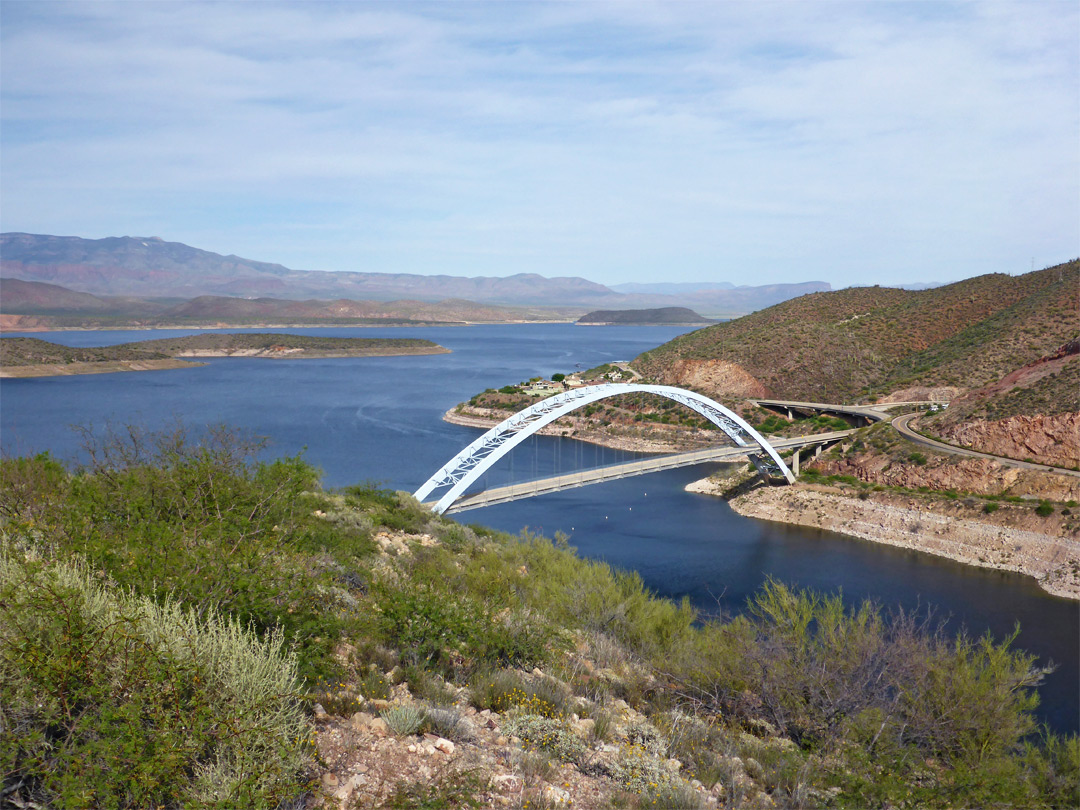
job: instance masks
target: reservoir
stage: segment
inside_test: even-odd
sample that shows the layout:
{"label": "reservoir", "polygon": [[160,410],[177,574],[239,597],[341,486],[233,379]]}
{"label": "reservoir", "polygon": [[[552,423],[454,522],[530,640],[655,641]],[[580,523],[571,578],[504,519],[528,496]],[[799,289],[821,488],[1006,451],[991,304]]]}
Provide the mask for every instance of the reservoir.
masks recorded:
{"label": "reservoir", "polygon": [[[366,481],[411,492],[482,431],[442,422],[443,412],[478,392],[535,377],[629,359],[689,329],[670,327],[579,327],[568,324],[411,328],[338,328],[222,331],[283,331],[327,336],[428,338],[452,350],[450,355],[291,360],[213,358],[205,366],[179,370],[47,378],[0,380],[0,443],[6,456],[49,451],[63,459],[79,459],[80,442],[70,426],[143,425],[157,428],[180,419],[191,428],[226,423],[269,438],[268,456],[299,454],[323,471],[325,486],[336,487]],[[951,630],[1005,637],[1020,623],[1017,646],[1059,666],[1042,687],[1040,717],[1057,731],[1080,731],[1080,605],[1045,594],[1026,576],[966,566],[944,559],[825,532],[740,517],[719,499],[683,492],[683,486],[714,469],[707,465],[630,478],[463,513],[457,519],[517,533],[524,527],[549,536],[563,530],[581,555],[639,572],[653,592],[676,598],[688,596],[701,611],[731,616],[767,578],[828,592],[841,591],[849,604],[871,597],[886,609],[929,610]],[[488,486],[634,458],[634,454],[604,449],[567,439],[534,436],[490,471]],[[183,331],[131,331],[54,332],[29,335],[68,345],[93,346],[188,334]]]}

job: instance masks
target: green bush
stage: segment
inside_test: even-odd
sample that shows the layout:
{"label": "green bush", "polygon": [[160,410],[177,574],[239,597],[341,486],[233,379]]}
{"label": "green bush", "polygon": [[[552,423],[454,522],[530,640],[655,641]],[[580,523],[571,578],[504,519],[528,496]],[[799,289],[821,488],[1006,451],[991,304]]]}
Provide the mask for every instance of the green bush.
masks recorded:
{"label": "green bush", "polygon": [[295,658],[284,650],[281,632],[270,633],[264,640],[210,609],[201,620],[169,599],[159,604],[100,583],[81,564],[27,560],[4,550],[0,559],[0,768],[5,786],[14,786],[26,801],[72,808],[175,806],[206,808],[276,807],[303,791],[308,730],[297,695],[297,671]]}
{"label": "green bush", "polygon": [[1041,501],[1035,510],[1036,514],[1042,517],[1046,517],[1054,513],[1054,508],[1052,504],[1046,501]]}
{"label": "green bush", "polygon": [[338,673],[331,651],[350,623],[348,601],[343,598],[333,611],[326,608],[349,587],[340,581],[343,565],[311,565],[310,556],[315,550],[332,556],[345,545],[344,560],[355,551],[356,538],[332,531],[312,514],[319,503],[311,493],[318,488],[318,472],[297,457],[266,463],[253,460],[260,445],[224,429],[212,429],[200,444],[191,442],[182,427],[149,435],[130,428],[125,436],[109,433],[100,438],[85,434],[92,463],[83,471],[67,475],[49,457],[0,461],[0,514],[8,518],[8,532],[41,537],[40,544],[62,559],[79,554],[96,567],[107,571],[119,585],[143,595],[163,594],[202,613],[211,608],[235,617],[263,636],[280,628],[298,648],[302,675],[317,677]]}
{"label": "green bush", "polygon": [[[808,751],[845,751],[850,769],[857,750],[867,761],[855,771],[886,769],[903,781],[920,781],[927,786],[926,797],[943,796],[944,785],[969,773],[962,795],[978,780],[990,781],[1012,766],[1024,740],[1036,729],[1032,712],[1039,699],[1034,689],[1046,671],[1034,666],[1034,657],[1011,649],[1012,637],[997,643],[989,637],[949,639],[909,614],[896,614],[886,621],[871,602],[847,610],[839,597],[794,591],[771,582],[750,602],[748,614],[722,625],[705,626],[697,656],[683,656],[680,683],[704,709],[733,718],[764,718]],[[914,763],[932,758],[941,766],[933,779],[921,773]],[[848,785],[862,801],[871,801],[863,786]],[[1032,798],[1029,786],[1026,800],[1013,796],[1008,801],[1021,804]],[[966,798],[961,803],[978,805],[982,802]]]}

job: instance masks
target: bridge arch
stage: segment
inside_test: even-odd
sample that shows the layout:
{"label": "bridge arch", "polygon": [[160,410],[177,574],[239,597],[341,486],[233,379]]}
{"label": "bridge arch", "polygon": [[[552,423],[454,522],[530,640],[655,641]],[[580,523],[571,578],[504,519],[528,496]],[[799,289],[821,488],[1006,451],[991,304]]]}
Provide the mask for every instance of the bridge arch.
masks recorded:
{"label": "bridge arch", "polygon": [[779,471],[790,484],[796,480],[774,448],[743,419],[724,406],[701,394],[670,386],[629,383],[613,383],[578,388],[544,399],[506,419],[473,441],[428,479],[413,495],[422,502],[437,488],[450,487],[433,506],[433,511],[441,514],[461,496],[469,486],[496,462],[522,441],[562,416],[592,403],[618,395],[638,392],[656,394],[689,407],[714,423],[741,448],[757,444],[770,460],[765,462],[754,452],[749,456],[760,472]]}

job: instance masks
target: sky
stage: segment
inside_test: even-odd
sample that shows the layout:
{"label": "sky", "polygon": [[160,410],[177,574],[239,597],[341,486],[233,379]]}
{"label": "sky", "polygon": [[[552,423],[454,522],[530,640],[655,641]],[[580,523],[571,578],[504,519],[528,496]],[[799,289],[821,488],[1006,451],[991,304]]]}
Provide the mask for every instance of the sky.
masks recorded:
{"label": "sky", "polygon": [[55,2],[0,0],[0,230],[80,236],[149,236],[298,269],[492,276],[520,273],[584,277],[600,283],[726,281],[739,285],[825,280],[835,286],[951,281],[989,272],[1022,273],[1080,256],[1080,5],[1074,0],[979,2],[805,0],[554,2]]}

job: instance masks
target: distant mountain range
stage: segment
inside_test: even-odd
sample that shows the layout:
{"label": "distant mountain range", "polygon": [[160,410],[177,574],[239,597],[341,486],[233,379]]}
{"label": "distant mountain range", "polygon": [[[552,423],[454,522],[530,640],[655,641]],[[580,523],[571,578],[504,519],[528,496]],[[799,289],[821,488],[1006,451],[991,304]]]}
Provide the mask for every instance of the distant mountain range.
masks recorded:
{"label": "distant mountain range", "polygon": [[495,323],[569,320],[574,313],[553,308],[503,307],[453,299],[437,302],[406,300],[384,302],[345,300],[294,300],[270,298],[240,298],[221,296],[200,296],[187,300],[144,299],[118,296],[99,296],[73,291],[57,285],[3,277],[0,281],[0,328],[22,331],[63,327],[74,328],[93,328],[115,326],[153,327],[170,325],[199,326],[230,324],[242,325],[343,324]]}
{"label": "distant mountain range", "polygon": [[98,296],[187,299],[203,296],[299,300],[350,300],[387,301],[399,299],[433,302],[451,299],[506,306],[551,307],[623,309],[686,306],[708,315],[735,315],[754,311],[803,294],[831,289],[825,281],[732,288],[726,282],[686,285],[630,285],[635,291],[620,291],[577,277],[546,277],[535,274],[516,274],[506,278],[292,270],[281,265],[214,253],[154,237],[113,237],[94,240],[77,237],[8,233],[0,235],[0,277],[47,283]]}

